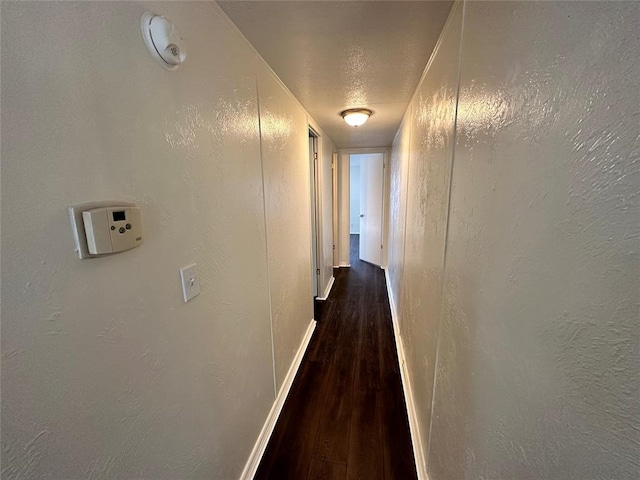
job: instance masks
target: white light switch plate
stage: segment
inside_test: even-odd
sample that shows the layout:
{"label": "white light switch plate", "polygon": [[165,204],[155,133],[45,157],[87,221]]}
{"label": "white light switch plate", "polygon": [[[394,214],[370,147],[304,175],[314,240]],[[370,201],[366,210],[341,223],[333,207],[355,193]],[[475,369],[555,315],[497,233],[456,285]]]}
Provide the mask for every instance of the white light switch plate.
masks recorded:
{"label": "white light switch plate", "polygon": [[184,302],[187,302],[194,297],[201,293],[201,289],[197,272],[196,264],[195,263],[180,269]]}

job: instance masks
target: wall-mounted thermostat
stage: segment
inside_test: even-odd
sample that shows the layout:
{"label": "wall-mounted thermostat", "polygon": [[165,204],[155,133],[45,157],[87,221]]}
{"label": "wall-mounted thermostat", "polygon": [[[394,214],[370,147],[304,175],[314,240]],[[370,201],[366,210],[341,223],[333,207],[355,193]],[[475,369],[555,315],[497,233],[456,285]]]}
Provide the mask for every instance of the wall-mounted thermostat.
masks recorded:
{"label": "wall-mounted thermostat", "polygon": [[128,202],[94,202],[68,208],[74,233],[74,239],[76,243],[76,249],[80,258],[88,258],[116,253],[136,247],[143,243],[143,236],[140,210],[135,204]]}

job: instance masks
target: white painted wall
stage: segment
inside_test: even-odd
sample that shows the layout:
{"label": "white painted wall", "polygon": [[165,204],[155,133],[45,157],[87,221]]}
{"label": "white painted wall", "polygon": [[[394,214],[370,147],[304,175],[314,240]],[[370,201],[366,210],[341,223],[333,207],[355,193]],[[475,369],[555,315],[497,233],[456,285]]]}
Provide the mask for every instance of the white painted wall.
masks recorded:
{"label": "white painted wall", "polygon": [[[403,254],[404,255],[400,313],[402,338],[406,339],[404,351],[409,368],[409,378],[414,396],[419,399],[431,399],[433,393],[442,290],[442,281],[448,201],[447,196],[453,149],[459,43],[462,15],[461,3],[454,7],[428,70],[415,95],[406,125],[410,126],[411,132],[405,156],[408,162],[406,209]],[[429,448],[428,440],[432,406],[430,401],[416,401],[415,406],[419,420],[419,432],[425,450]]]}
{"label": "white painted wall", "polygon": [[[2,3],[2,410],[2,478],[238,478],[274,401],[274,375],[279,387],[312,316],[308,180],[307,115],[213,3],[140,2]],[[66,209],[69,204],[116,198],[140,203],[147,241],[139,248],[107,258],[80,261],[75,254]],[[175,22],[188,44],[188,59],[180,71],[168,72],[152,61],[140,37],[140,16],[146,10],[155,10]],[[187,304],[182,303],[178,269],[192,262],[197,262],[203,293]],[[260,89],[260,124],[256,86]]]}
{"label": "white painted wall", "polygon": [[351,157],[350,170],[350,188],[349,192],[350,198],[350,205],[349,209],[350,213],[350,234],[360,234],[360,175],[361,171],[359,162],[359,158],[355,162],[353,157],[359,157],[355,155]]}
{"label": "white painted wall", "polygon": [[423,456],[431,480],[458,478],[604,479],[640,477],[639,303],[640,281],[640,152],[638,148],[640,9],[637,3],[471,2],[456,5],[395,142],[392,158],[392,225],[389,275],[417,413]]}
{"label": "white painted wall", "polygon": [[383,246],[381,254],[381,267],[384,269],[388,268],[389,256],[389,249],[388,249],[390,230],[390,202],[391,174],[390,162],[391,148],[384,149],[383,168],[384,168],[383,177],[383,209],[382,232],[382,242]]}
{"label": "white painted wall", "polygon": [[261,60],[258,64],[258,81],[262,146],[270,286],[276,384],[279,389],[313,314],[311,266],[311,227],[309,177],[309,145],[307,115],[289,92],[284,89],[270,69]]}
{"label": "white painted wall", "polygon": [[389,284],[388,293],[392,312],[400,312],[402,307],[400,295],[402,289],[404,258],[404,245],[406,213],[406,200],[407,194],[409,142],[411,130],[407,123],[412,116],[412,106],[409,105],[402,124],[396,135],[391,153],[390,165],[389,214],[388,245],[388,265],[386,274]]}
{"label": "white painted wall", "polygon": [[350,154],[348,150],[338,150],[338,243],[336,247],[338,250],[338,266],[344,267],[350,265],[350,211],[349,205],[350,189]]}

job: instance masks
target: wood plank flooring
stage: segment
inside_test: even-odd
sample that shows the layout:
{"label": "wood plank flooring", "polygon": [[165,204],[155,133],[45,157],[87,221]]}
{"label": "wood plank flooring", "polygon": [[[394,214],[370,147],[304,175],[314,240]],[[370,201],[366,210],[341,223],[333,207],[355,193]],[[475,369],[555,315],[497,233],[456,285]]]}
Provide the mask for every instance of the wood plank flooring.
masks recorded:
{"label": "wood plank flooring", "polygon": [[335,269],[336,280],[330,296],[317,311],[321,317],[254,479],[292,480],[417,479],[387,296],[383,270],[358,259],[358,235],[351,235],[351,268]]}

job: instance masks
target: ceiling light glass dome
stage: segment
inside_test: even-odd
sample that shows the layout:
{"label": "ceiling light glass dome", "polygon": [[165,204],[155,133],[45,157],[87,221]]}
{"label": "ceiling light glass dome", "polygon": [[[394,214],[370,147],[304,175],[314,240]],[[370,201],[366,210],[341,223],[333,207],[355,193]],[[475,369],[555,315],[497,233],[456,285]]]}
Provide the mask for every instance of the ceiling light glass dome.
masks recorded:
{"label": "ceiling light glass dome", "polygon": [[350,109],[342,111],[340,115],[344,118],[345,122],[351,126],[356,127],[363,125],[369,118],[373,112],[368,109]]}

